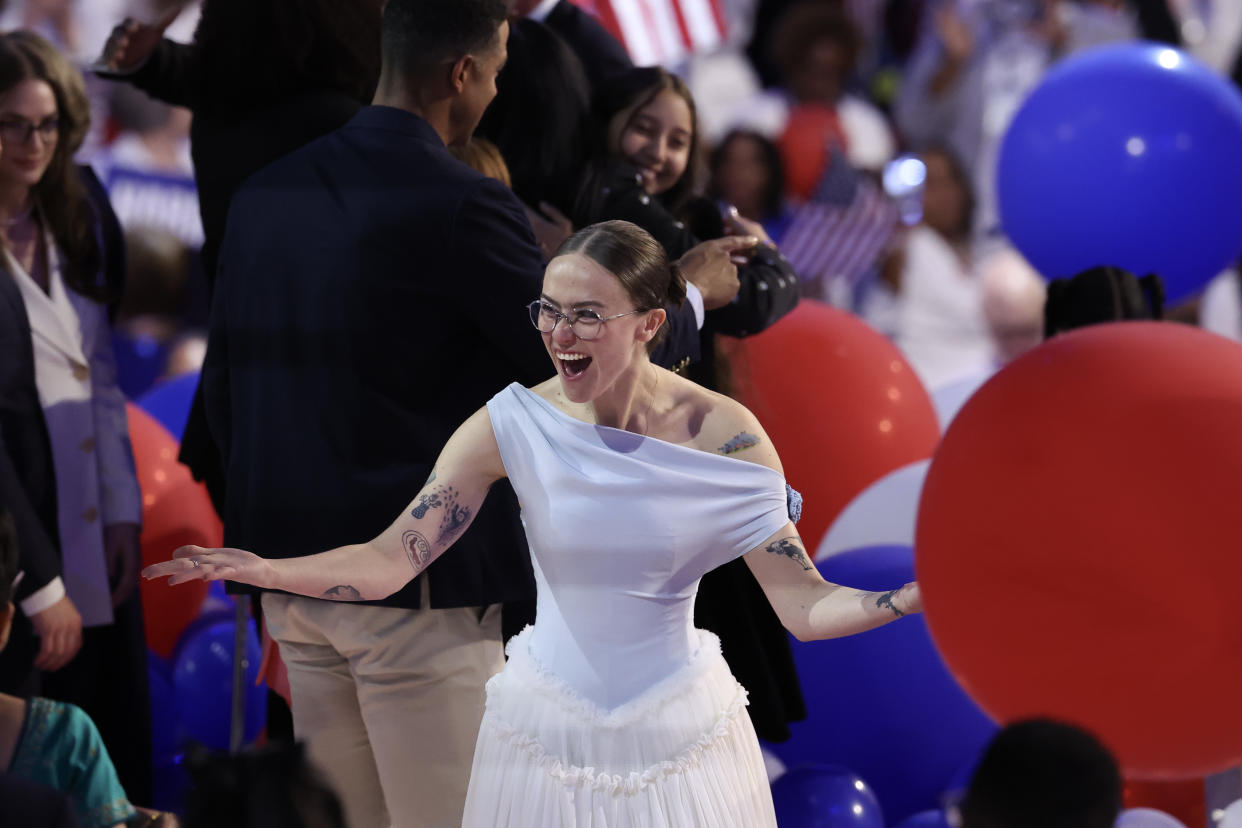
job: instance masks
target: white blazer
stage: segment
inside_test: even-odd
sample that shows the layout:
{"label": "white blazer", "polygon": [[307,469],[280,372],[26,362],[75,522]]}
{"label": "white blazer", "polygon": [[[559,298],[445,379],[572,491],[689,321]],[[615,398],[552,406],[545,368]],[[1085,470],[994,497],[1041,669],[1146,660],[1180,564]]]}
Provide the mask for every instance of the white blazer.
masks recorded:
{"label": "white blazer", "polygon": [[141,521],[141,499],[129,437],[124,397],[118,387],[109,326],[105,308],[68,288],[63,281],[60,250],[47,232],[49,290],[46,294],[11,254],[5,253],[5,265],[21,291],[32,333],[37,388],[47,424],[55,467],[64,588],[80,613],[86,626],[108,625],[113,619],[103,540],[103,526]]}

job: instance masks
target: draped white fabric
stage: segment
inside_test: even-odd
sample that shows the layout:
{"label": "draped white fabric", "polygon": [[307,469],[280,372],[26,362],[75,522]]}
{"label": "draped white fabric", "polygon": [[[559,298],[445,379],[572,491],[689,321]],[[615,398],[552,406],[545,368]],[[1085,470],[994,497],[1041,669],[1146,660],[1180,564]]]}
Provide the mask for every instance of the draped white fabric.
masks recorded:
{"label": "draped white fabric", "polygon": [[693,628],[693,606],[699,580],[707,571],[752,549],[788,523],[784,477],[767,467],[573,419],[530,390],[514,384],[490,401],[489,413],[507,472],[520,500],[538,587],[537,623],[511,642],[507,668],[489,683],[487,709],[479,737],[464,824],[468,826],[773,826],[775,822],[762,756],[745,707],[745,692],[728,671],[715,637]]}

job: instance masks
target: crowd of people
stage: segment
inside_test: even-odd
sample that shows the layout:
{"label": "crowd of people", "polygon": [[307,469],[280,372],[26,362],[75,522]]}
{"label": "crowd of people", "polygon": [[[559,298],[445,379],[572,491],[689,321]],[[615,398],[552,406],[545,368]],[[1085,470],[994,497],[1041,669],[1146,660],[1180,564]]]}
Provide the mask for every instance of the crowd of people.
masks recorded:
{"label": "crowd of people", "polygon": [[[998,144],[1019,105],[1054,61],[1095,44],[1148,37],[1188,48],[1225,74],[1242,79],[1242,18],[1229,4],[1134,0],[711,0],[727,26],[719,46],[670,66],[635,66],[615,31],[568,0],[12,0],[0,6],[0,610],[7,646],[0,650],[0,796],[90,827],[153,822],[150,729],[139,578],[141,505],[124,406],[159,378],[202,371],[180,458],[209,489],[230,549],[186,551],[155,574],[228,580],[254,602],[289,671],[298,753],[250,760],[340,804],[334,817],[265,799],[296,824],[457,825],[620,824],[657,812],[670,824],[771,824],[771,802],[755,736],[780,742],[806,711],[787,638],[845,635],[919,611],[917,584],[872,594],[843,590],[821,580],[794,528],[798,502],[759,423],[731,398],[731,367],[717,339],[761,334],[809,298],[851,309],[897,344],[929,391],[983,378],[1046,337],[1089,322],[1170,315],[1242,339],[1238,273],[1230,270],[1189,306],[1165,309],[1158,279],[1105,266],[1050,288],[1003,238],[994,193]],[[192,801],[193,825],[241,824],[204,796]],[[977,825],[1012,825],[981,793],[962,812]],[[207,764],[200,782],[245,787],[248,771]],[[631,743],[616,738],[640,713],[649,717]]]}

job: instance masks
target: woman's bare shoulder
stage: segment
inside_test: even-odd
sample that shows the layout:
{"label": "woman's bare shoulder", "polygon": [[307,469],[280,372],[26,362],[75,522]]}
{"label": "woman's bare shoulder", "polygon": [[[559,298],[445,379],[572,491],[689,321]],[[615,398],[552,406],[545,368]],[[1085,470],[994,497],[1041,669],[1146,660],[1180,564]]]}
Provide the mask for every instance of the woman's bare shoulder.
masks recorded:
{"label": "woman's bare shoulder", "polygon": [[779,458],[757,417],[743,404],[725,395],[709,390],[690,381],[679,378],[677,390],[679,407],[685,411],[690,444],[702,451],[757,463],[783,473]]}
{"label": "woman's bare shoulder", "polygon": [[558,376],[554,375],[541,383],[530,387],[529,390],[533,392],[546,400],[555,404],[562,395],[561,382]]}

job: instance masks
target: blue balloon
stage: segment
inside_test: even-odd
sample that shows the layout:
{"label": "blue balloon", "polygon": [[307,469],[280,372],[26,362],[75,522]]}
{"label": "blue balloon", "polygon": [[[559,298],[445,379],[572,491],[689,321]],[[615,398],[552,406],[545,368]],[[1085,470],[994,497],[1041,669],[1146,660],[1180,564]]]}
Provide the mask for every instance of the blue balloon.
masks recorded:
{"label": "blue balloon", "polygon": [[1190,297],[1242,254],[1242,167],[1237,158],[1242,141],[1242,96],[1228,80],[1180,50],[1149,43],[1098,47],[1067,59],[1051,69],[1017,112],[1002,142],[997,172],[999,207],[1004,231],[1039,272],[1049,279],[1069,276],[1098,265],[1116,265],[1138,274],[1157,273],[1164,281],[1169,305]]}
{"label": "blue balloon", "polygon": [[191,405],[200,378],[197,371],[166,380],[153,386],[137,400],[137,404],[158,421],[180,442],[189,416]]}
{"label": "blue balloon", "polygon": [[895,828],[952,828],[942,810],[927,810],[914,814],[898,824]]}
{"label": "blue balloon", "polygon": [[191,782],[188,770],[186,766],[184,754],[178,754],[171,758],[154,760],[152,767],[152,801],[148,806],[158,810],[174,813],[185,813],[187,794],[190,788]]}
{"label": "blue balloon", "polygon": [[176,702],[176,697],[172,682],[171,669],[161,658],[148,652],[148,675],[150,714],[152,725],[152,755],[154,761],[169,760],[176,755],[181,745],[180,722]]}
{"label": "blue balloon", "polygon": [[[235,621],[231,615],[219,615],[198,621],[188,629],[178,646],[173,673],[173,681],[182,722],[192,739],[212,749],[225,750],[229,749]],[[266,685],[256,684],[261,654],[255,625],[252,619],[247,629],[245,667],[245,721],[243,733],[245,743],[253,741],[264,727],[266,715]]]}
{"label": "blue balloon", "polygon": [[[939,798],[955,772],[977,758],[997,728],[957,684],[937,654],[922,617],[916,615],[859,635],[825,641],[792,642],[796,666],[807,702],[808,719],[790,725],[793,736],[785,743],[767,745],[788,767],[807,762],[827,762],[852,768],[868,781],[892,822],[939,805]],[[884,590],[899,586],[914,578],[913,551],[906,546],[878,546],[841,552],[817,564],[825,579],[859,589]]]}
{"label": "blue balloon", "polygon": [[949,779],[943,793],[947,796],[961,797],[967,790],[982,757],[982,749],[979,755],[972,757],[970,761],[957,770]]}
{"label": "blue balloon", "polygon": [[153,386],[163,371],[169,351],[168,345],[150,337],[141,335],[132,336],[118,332],[112,335],[112,342],[117,371],[117,385],[128,399],[136,399]]}
{"label": "blue balloon", "polygon": [[772,788],[777,824],[782,828],[884,828],[884,820],[881,807],[874,794],[859,776],[846,768],[830,765],[810,764],[791,768],[777,779]]}

